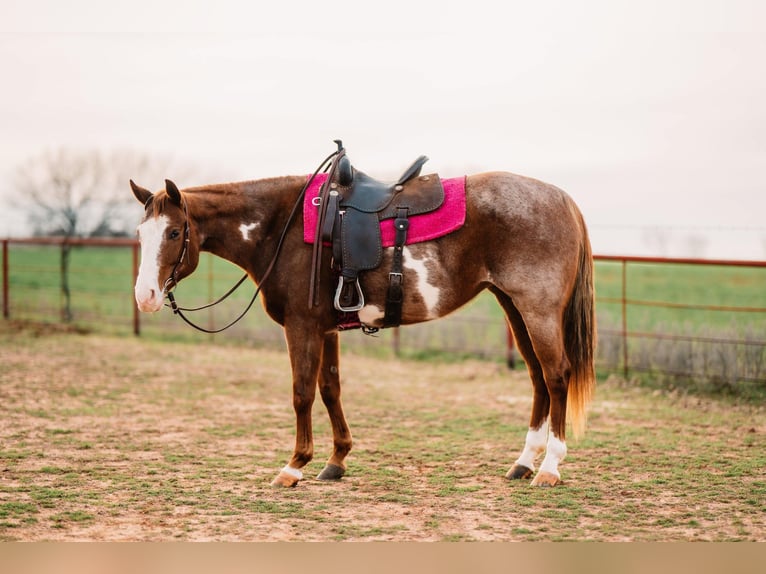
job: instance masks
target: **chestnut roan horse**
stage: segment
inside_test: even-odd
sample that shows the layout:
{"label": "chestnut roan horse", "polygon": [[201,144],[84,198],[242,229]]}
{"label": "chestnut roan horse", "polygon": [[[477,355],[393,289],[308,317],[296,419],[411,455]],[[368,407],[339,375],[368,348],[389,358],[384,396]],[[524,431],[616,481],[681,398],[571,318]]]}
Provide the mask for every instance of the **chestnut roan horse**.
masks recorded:
{"label": "chestnut roan horse", "polygon": [[[505,477],[524,480],[534,475],[536,458],[546,453],[531,484],[552,487],[560,482],[559,464],[566,454],[565,433],[567,414],[576,436],[584,428],[585,408],[594,391],[594,353],[595,337],[593,267],[590,243],[582,215],[570,196],[552,185],[510,173],[492,172],[465,177],[466,211],[464,226],[442,238],[404,246],[402,326],[443,317],[464,305],[485,289],[491,290],[503,308],[529,372],[535,392],[525,447]],[[292,370],[293,402],[297,423],[294,455],[271,483],[276,486],[295,486],[303,477],[302,469],[314,455],[311,414],[317,385],[331,420],[334,450],[318,479],[334,481],[343,477],[353,440],[342,409],[339,364],[339,331],[332,297],[331,250],[324,249],[320,284],[328,287],[315,306],[308,306],[313,247],[305,242],[300,208],[291,222],[291,214],[305,189],[306,175],[179,189],[168,179],[164,190],[153,193],[131,182],[132,191],[147,211],[137,230],[141,244],[141,264],[134,292],[140,311],[159,312],[170,289],[195,270],[201,251],[211,252],[240,266],[260,288],[267,314],[284,328]],[[361,274],[360,280],[367,303],[359,312],[359,320],[368,327],[381,326],[393,248],[386,248],[381,266]]]}

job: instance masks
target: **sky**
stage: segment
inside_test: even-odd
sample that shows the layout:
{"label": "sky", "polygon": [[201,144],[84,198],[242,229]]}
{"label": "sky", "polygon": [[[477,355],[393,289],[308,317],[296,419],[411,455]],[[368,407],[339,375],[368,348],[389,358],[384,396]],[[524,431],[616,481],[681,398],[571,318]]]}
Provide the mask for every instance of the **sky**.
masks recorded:
{"label": "sky", "polygon": [[[180,186],[312,172],[341,137],[354,164],[374,177],[394,177],[421,153],[431,158],[425,169],[447,177],[501,169],[548,181],[567,191],[583,210],[596,253],[766,260],[766,33],[766,3],[757,0],[527,1],[336,1],[244,2],[56,0],[1,0],[0,9],[0,236],[23,234],[23,217],[11,208],[14,172],[23,161],[52,149],[125,150],[171,158],[177,166],[194,166],[194,182],[166,174]],[[161,188],[162,181],[141,182],[147,188]]]}

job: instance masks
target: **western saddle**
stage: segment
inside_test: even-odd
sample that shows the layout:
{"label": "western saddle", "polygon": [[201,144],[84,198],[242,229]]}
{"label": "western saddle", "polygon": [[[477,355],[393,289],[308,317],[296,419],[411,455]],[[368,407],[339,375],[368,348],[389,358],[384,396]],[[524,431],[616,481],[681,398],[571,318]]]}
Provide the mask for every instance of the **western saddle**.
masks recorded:
{"label": "western saddle", "polygon": [[[358,312],[366,303],[359,279],[360,272],[377,268],[381,264],[383,249],[380,227],[381,220],[394,219],[395,240],[384,314],[384,327],[398,326],[400,322],[403,297],[403,250],[406,240],[410,216],[427,213],[439,208],[444,201],[444,190],[439,176],[435,174],[420,176],[421,168],[428,158],[422,155],[393,183],[380,181],[352,167],[340,140],[335,140],[339,148],[317,200],[319,215],[315,233],[311,283],[310,307],[317,303],[322,244],[332,244],[333,271],[339,276],[334,296],[334,306],[341,314]],[[362,326],[368,333],[378,329]]]}

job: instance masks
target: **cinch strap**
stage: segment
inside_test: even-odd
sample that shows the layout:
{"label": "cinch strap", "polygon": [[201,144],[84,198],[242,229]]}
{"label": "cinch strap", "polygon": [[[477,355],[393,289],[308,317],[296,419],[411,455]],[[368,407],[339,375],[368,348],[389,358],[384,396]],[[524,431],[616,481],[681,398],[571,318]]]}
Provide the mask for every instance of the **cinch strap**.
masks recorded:
{"label": "cinch strap", "polygon": [[395,231],[395,242],[391,270],[389,274],[389,284],[387,292],[384,320],[384,327],[398,327],[401,322],[401,317],[403,298],[403,248],[406,242],[407,234],[409,226],[408,213],[407,208],[397,208],[397,216],[394,223]]}

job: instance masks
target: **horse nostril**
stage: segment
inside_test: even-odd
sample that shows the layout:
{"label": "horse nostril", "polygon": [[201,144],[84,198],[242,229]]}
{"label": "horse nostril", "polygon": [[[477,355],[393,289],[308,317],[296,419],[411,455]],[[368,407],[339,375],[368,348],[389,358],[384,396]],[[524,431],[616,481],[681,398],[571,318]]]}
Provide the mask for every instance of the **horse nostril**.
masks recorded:
{"label": "horse nostril", "polygon": [[150,289],[149,293],[150,295],[150,300],[154,300],[156,297],[156,292],[154,289]]}

